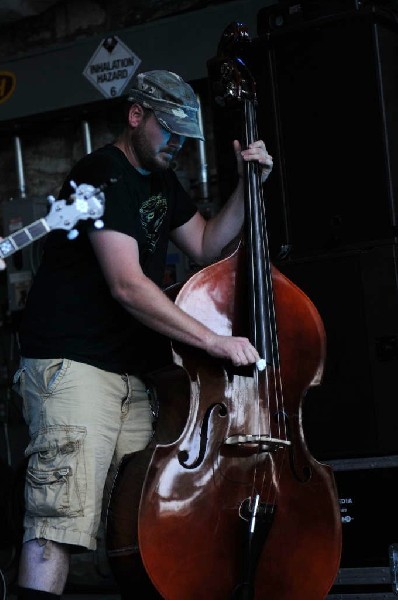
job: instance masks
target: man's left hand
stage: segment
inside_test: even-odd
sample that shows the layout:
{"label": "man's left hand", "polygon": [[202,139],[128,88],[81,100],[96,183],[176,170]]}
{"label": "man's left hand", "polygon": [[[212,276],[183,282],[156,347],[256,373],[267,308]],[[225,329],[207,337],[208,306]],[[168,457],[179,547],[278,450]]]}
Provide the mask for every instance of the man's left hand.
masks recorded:
{"label": "man's left hand", "polygon": [[266,149],[265,143],[261,140],[256,141],[250,144],[246,150],[242,150],[239,141],[235,139],[234,144],[234,148],[237,159],[237,165],[239,177],[243,177],[243,161],[248,161],[257,162],[261,167],[261,180],[263,184],[273,169],[273,159]]}

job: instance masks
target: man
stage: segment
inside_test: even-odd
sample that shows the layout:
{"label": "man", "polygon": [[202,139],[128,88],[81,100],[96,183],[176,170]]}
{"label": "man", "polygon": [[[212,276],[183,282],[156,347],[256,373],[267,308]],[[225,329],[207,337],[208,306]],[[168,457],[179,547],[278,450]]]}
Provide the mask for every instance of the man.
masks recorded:
{"label": "man", "polygon": [[109,469],[116,467],[123,455],[145,448],[152,435],[152,414],[142,375],[149,366],[156,349],[159,334],[204,350],[214,357],[230,360],[236,367],[255,363],[261,358],[247,338],[218,335],[177,307],[161,289],[169,238],[197,264],[206,264],[218,258],[222,250],[240,231],[243,223],[243,161],[255,161],[262,167],[264,179],[272,169],[272,160],[261,140],[242,151],[238,142],[234,142],[240,178],[236,190],[218,214],[207,221],[199,213],[169,167],[187,137],[202,138],[198,117],[198,105],[193,89],[177,75],[167,71],[152,71],[138,75],[128,97],[127,125],[117,141],[85,157],[74,167],[61,191],[61,198],[71,193],[69,180],[96,185],[113,180],[105,192],[104,228],[98,231],[86,221],[79,225],[80,234],[76,240],[67,240],[64,232],[52,232],[48,237],[42,262],[29,295],[20,332],[21,364],[15,378],[24,401],[24,412],[31,438],[26,454],[29,458],[25,491],[26,511],[19,577],[20,598],[50,600],[62,594],[67,579],[70,551],[77,549],[95,549],[104,485]]}

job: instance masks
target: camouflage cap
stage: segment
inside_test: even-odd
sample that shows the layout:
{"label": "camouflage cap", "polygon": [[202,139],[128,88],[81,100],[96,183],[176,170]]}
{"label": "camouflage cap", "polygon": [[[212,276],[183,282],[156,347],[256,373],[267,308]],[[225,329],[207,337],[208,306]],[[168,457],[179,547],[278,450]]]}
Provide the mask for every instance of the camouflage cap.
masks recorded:
{"label": "camouflage cap", "polygon": [[204,139],[199,120],[199,105],[192,87],[178,75],[172,72],[164,70],[155,70],[141,73],[137,75],[128,94],[128,101],[137,102],[146,108],[152,109],[159,123],[169,132],[188,137]]}

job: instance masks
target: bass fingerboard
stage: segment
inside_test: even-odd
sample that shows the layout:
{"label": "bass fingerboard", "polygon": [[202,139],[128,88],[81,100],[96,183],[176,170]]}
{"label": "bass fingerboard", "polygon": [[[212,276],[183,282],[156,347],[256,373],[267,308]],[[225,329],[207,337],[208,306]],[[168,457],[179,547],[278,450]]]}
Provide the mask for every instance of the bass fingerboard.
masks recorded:
{"label": "bass fingerboard", "polygon": [[44,218],[42,218],[21,229],[0,241],[0,258],[7,258],[19,250],[46,235],[51,229]]}

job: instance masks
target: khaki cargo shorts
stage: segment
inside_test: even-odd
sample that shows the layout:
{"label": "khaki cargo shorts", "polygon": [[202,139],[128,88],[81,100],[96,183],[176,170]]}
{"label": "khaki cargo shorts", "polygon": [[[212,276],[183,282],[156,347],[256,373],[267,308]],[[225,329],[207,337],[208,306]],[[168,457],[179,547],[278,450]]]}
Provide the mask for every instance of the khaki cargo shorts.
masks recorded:
{"label": "khaki cargo shorts", "polygon": [[30,442],[25,452],[28,459],[25,492],[24,542],[37,538],[41,538],[94,550],[102,513],[105,484],[108,490],[118,465],[124,455],[145,448],[153,433],[153,415],[144,383],[136,377],[107,372],[92,366],[67,359],[32,359],[22,358],[14,379],[15,389],[22,396],[24,417],[29,428]]}

